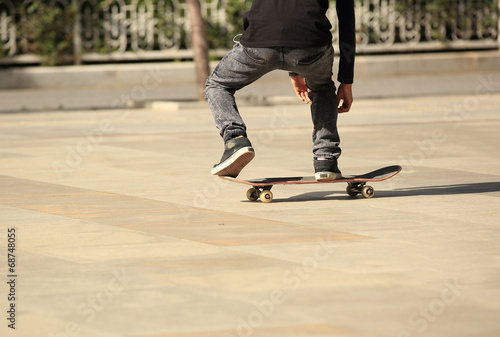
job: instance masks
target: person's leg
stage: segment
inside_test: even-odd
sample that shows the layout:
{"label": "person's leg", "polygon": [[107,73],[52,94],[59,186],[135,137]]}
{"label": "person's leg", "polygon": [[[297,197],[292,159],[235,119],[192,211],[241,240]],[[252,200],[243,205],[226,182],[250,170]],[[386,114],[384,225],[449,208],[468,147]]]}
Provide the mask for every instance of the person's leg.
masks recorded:
{"label": "person's leg", "polygon": [[[314,159],[338,159],[341,153],[340,145],[340,139],[337,128],[337,119],[338,115],[337,108],[337,98],[334,82],[321,88],[311,89],[309,96],[311,100],[311,113],[314,126],[313,135],[313,149]],[[306,83],[308,82],[306,78]]]}
{"label": "person's leg", "polygon": [[338,179],[341,175],[337,165],[337,160],[341,154],[341,150],[339,146],[340,140],[337,128],[337,103],[336,88],[332,78],[333,56],[333,47],[329,46],[327,47],[307,49],[305,50],[297,49],[293,50],[288,53],[288,68],[305,78],[307,86],[310,89],[309,96],[311,100],[311,114],[314,127],[312,135],[313,141],[313,152],[316,175],[316,179]]}
{"label": "person's leg", "polygon": [[205,90],[207,99],[217,127],[225,144],[225,150],[219,164],[216,164],[212,170],[213,175],[227,175],[236,177],[246,164],[254,158],[254,151],[247,137],[245,124],[240,115],[234,97],[236,91],[253,82],[276,67],[277,54],[275,50],[267,48],[246,48],[238,43],[232,50],[227,53],[207,80]]}

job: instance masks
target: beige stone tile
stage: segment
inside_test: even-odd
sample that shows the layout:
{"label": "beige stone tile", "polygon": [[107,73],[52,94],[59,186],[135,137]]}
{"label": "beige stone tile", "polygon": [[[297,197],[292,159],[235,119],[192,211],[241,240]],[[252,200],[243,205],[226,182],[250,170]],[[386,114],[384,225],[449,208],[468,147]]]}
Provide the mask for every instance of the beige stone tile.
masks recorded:
{"label": "beige stone tile", "polygon": [[240,330],[228,331],[208,331],[198,332],[176,333],[170,333],[158,335],[138,335],[132,337],[200,337],[223,336],[238,336],[238,332],[242,335],[249,334],[256,337],[286,336],[289,337],[328,337],[326,336],[339,337],[343,336],[350,337],[373,337],[374,335],[365,334],[334,327],[327,325],[320,324],[312,325],[297,325],[274,327],[267,327],[253,328],[250,326],[241,326]]}
{"label": "beige stone tile", "polygon": [[[0,203],[13,207],[28,209],[34,211],[89,221],[157,234],[223,246],[316,241],[319,237],[328,240],[353,240],[366,238],[357,235],[307,227],[259,218],[249,217],[214,210],[187,208],[170,203],[104,192],[86,190],[14,178],[2,177],[1,181],[12,186],[17,192],[13,195],[0,197]],[[27,190],[32,192],[23,194]],[[40,192],[34,194],[35,189]]]}

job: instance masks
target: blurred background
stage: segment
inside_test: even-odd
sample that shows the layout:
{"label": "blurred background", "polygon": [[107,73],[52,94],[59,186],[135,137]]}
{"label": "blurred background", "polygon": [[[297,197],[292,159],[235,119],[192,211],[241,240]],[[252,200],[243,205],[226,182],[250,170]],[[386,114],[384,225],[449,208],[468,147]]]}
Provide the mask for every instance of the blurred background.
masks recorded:
{"label": "blurred background", "polygon": [[[68,101],[56,94],[38,99],[36,104],[26,101],[20,105],[15,92],[3,98],[3,110],[47,108],[110,107],[114,101],[115,106],[140,105],[152,100],[183,100],[204,99],[195,85],[202,86],[207,73],[234,43],[232,38],[241,32],[243,14],[251,5],[251,1],[237,0],[23,0],[0,0],[0,90],[21,89],[62,89],[75,99]],[[500,72],[498,55],[499,37],[499,0],[470,1],[466,0],[356,0],[358,66],[356,66],[356,79],[432,74],[446,74],[462,72]],[[143,73],[155,69],[159,83],[158,88],[147,89],[147,97],[121,99],[118,104],[114,98],[124,94],[120,89],[126,87],[128,93],[135,85],[142,85]],[[411,94],[413,88],[422,86],[415,82],[401,92],[398,85],[383,91],[374,90],[377,84],[369,81],[358,87],[358,97],[381,97],[390,92],[395,96]],[[262,88],[243,92],[245,96],[260,97],[267,94],[275,96],[290,94],[289,89],[274,85],[265,86],[265,80]],[[333,0],[328,13],[333,26],[334,46],[337,41],[335,5]],[[99,94],[90,95],[84,91],[97,88],[104,89]],[[450,88],[447,93],[466,92],[464,87]],[[283,76],[271,75],[266,78],[271,82],[282,80]],[[434,89],[417,94],[432,94]],[[195,72],[193,58],[199,66]],[[15,98],[13,103],[7,102],[8,97]],[[78,95],[86,96],[78,102]],[[37,93],[28,92],[28,98]],[[59,66],[56,70],[46,66]],[[198,71],[198,82],[194,73]]]}
{"label": "blurred background", "polygon": [[[192,58],[191,27],[189,23],[189,13],[186,1],[174,0],[58,0],[54,1],[28,0],[22,1],[0,0],[0,46],[1,64],[5,66],[11,65],[34,64],[51,65],[154,60],[183,60]],[[480,49],[498,48],[498,0],[469,1],[465,0],[416,0],[390,1],[356,0],[356,11],[358,38],[358,53],[377,53]],[[233,45],[233,37],[241,31],[243,13],[251,6],[251,1],[237,0],[199,0],[202,14],[206,22],[208,44],[213,58],[219,57]],[[336,31],[336,21],[335,6],[331,6],[329,15]]]}

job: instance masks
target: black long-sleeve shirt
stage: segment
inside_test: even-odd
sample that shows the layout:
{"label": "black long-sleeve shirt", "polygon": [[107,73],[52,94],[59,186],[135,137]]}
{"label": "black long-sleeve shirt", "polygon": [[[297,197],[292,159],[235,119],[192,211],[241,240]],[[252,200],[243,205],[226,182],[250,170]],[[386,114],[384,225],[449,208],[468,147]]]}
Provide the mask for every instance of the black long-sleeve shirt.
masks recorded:
{"label": "black long-sleeve shirt", "polygon": [[[329,0],[253,0],[251,8],[244,16],[244,32],[240,40],[244,46],[257,48],[266,47],[286,47],[299,48],[320,47],[332,43],[332,36],[330,31],[332,27],[326,15],[329,5]],[[354,0],[336,0],[336,7],[339,25],[339,37],[340,57],[338,79],[341,83],[352,83],[354,75],[354,62],[356,42],[355,31]]]}

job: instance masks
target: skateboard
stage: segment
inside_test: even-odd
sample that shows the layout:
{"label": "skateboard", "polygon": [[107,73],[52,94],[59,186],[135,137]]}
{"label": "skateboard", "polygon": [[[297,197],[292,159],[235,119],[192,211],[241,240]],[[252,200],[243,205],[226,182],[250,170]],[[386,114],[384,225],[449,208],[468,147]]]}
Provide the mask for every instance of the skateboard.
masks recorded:
{"label": "skateboard", "polygon": [[362,175],[347,175],[335,180],[316,180],[314,176],[298,177],[285,177],[267,178],[247,180],[239,179],[227,176],[218,176],[223,179],[253,186],[247,192],[247,198],[251,201],[255,201],[259,199],[263,202],[268,203],[273,200],[273,194],[270,189],[275,185],[305,184],[332,183],[344,182],[348,184],[346,190],[347,194],[352,197],[356,197],[360,193],[365,198],[372,198],[375,191],[373,187],[365,184],[368,182],[376,182],[385,180],[391,178],[402,170],[402,166],[397,165],[385,167]]}

